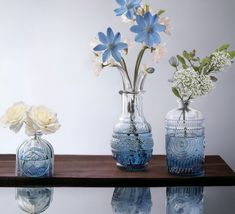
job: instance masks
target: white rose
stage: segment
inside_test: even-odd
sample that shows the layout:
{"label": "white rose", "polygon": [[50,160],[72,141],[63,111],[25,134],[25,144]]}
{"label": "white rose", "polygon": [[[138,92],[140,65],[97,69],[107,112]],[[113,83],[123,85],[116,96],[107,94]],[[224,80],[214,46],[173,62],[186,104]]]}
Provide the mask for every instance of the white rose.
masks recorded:
{"label": "white rose", "polygon": [[173,34],[172,33],[173,27],[172,27],[170,19],[167,17],[163,17],[159,19],[159,23],[166,26],[166,28],[165,33],[169,35]]}
{"label": "white rose", "polygon": [[26,128],[26,134],[29,135],[33,135],[37,132],[35,131],[40,131],[44,134],[48,134],[53,133],[59,129],[60,128],[60,124],[58,122],[57,118],[57,114],[51,111],[46,107],[42,106],[34,106],[36,107],[31,107],[31,108],[28,113],[28,118]]}
{"label": "white rose", "polygon": [[13,131],[16,133],[20,130],[22,126],[25,121],[26,117],[27,107],[23,102],[20,102],[16,103],[12,106],[8,108],[5,114],[5,115],[2,116],[1,121],[3,124],[5,126],[11,128],[9,129]]}
{"label": "white rose", "polygon": [[166,44],[160,44],[156,46],[154,52],[153,50],[153,55],[154,61],[158,63],[167,53],[167,51]]}

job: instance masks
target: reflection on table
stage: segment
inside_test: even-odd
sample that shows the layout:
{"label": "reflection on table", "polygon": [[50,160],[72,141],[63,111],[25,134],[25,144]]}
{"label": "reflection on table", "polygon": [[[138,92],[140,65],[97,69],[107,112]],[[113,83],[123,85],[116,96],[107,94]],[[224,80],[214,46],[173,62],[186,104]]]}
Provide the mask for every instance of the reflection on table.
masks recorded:
{"label": "reflection on table", "polygon": [[16,191],[16,199],[19,207],[24,211],[31,214],[36,214],[44,212],[50,205],[52,201],[53,195],[53,188],[17,188]]}

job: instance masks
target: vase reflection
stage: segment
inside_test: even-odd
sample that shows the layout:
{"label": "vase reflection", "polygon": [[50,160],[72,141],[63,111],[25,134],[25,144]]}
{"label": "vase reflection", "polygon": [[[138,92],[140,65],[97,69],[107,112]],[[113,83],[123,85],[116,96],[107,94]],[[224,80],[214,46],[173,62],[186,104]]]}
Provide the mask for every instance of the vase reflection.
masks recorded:
{"label": "vase reflection", "polygon": [[112,205],[113,213],[124,214],[137,214],[135,213],[144,214],[149,214],[151,211],[152,204],[151,197],[151,193],[150,188],[115,188],[114,192],[113,193],[111,204]]}
{"label": "vase reflection", "polygon": [[41,213],[45,211],[50,205],[52,201],[54,189],[53,188],[49,188],[43,187],[45,188],[17,188],[16,191],[16,198],[18,205],[19,206],[21,210],[25,211],[26,213],[35,214]]}
{"label": "vase reflection", "polygon": [[167,198],[167,202],[166,213],[169,214],[202,214],[204,213],[203,198],[203,187],[199,186],[189,186],[185,187],[167,187],[166,192]]}

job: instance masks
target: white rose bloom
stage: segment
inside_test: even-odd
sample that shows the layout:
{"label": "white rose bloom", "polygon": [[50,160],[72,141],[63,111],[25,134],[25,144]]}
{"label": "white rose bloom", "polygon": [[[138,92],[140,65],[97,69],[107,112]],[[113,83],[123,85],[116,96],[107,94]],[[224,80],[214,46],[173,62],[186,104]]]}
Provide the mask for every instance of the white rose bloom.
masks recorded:
{"label": "white rose bloom", "polygon": [[173,28],[171,24],[171,22],[169,18],[170,17],[163,17],[159,19],[159,23],[166,26],[166,30],[164,32],[169,35],[173,34],[172,33]]}
{"label": "white rose bloom", "polygon": [[44,134],[48,134],[53,133],[59,129],[60,128],[60,124],[58,122],[57,118],[57,114],[51,111],[46,107],[42,106],[37,106],[35,107],[31,107],[31,108],[28,113],[28,119],[26,123],[26,134],[31,136],[32,135],[33,135],[37,132],[35,131],[40,131]]}
{"label": "white rose bloom", "polygon": [[153,50],[153,55],[154,61],[158,63],[167,53],[167,51],[166,44],[160,44],[156,46],[154,52]]}
{"label": "white rose bloom", "polygon": [[25,121],[26,117],[27,107],[23,102],[17,102],[19,103],[15,103],[14,105],[7,109],[6,113],[5,114],[1,119],[1,121],[3,124],[5,126],[11,128],[9,129],[13,131],[16,133],[20,130],[22,126]]}
{"label": "white rose bloom", "polygon": [[95,69],[95,75],[98,76],[99,76],[103,68],[103,64],[101,58],[99,56],[95,56],[92,61],[94,65]]}

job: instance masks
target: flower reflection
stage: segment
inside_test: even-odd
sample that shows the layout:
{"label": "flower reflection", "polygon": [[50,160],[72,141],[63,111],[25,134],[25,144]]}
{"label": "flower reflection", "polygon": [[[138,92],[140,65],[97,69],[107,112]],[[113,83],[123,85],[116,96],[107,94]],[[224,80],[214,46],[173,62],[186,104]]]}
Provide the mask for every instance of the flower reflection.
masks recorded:
{"label": "flower reflection", "polygon": [[197,186],[194,186],[190,187],[167,187],[166,193],[167,195],[167,204],[166,213],[169,214],[203,214],[203,187]]}
{"label": "flower reflection", "polygon": [[54,189],[52,188],[17,188],[16,191],[16,199],[19,207],[24,211],[31,214],[36,214],[44,212],[50,205],[53,197],[53,193]]}
{"label": "flower reflection", "polygon": [[137,214],[135,213],[142,214],[150,214],[152,205],[150,188],[115,188],[112,199],[111,203],[113,211],[113,213],[124,214]]}

